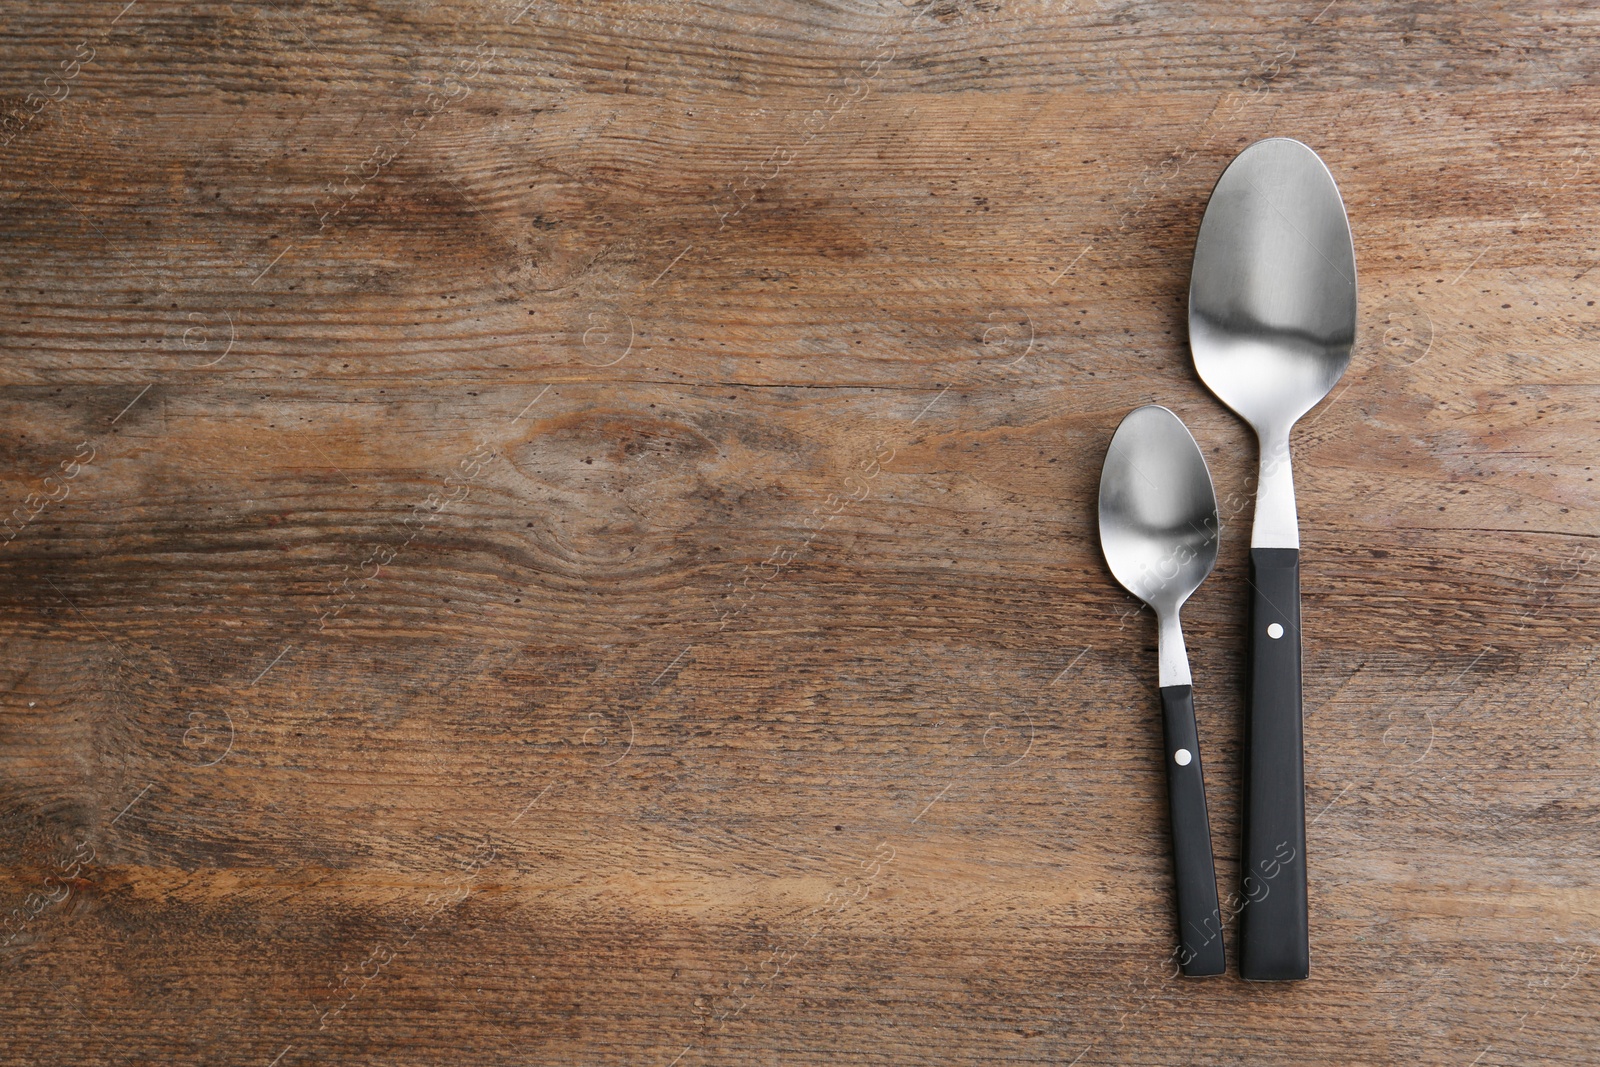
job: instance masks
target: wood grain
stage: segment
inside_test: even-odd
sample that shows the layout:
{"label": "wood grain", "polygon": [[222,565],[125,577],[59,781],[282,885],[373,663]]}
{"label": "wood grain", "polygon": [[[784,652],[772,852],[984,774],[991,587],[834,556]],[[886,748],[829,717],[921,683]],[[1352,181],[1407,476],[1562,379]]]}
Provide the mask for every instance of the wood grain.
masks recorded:
{"label": "wood grain", "polygon": [[[1579,4],[1031,1],[204,4],[99,0],[14,10],[0,33],[0,331],[3,683],[0,687],[0,1064],[58,1064],[1593,1063],[1599,1014],[1600,490],[1595,126],[1600,13]],[[1223,895],[1236,876],[1244,600],[1253,440],[1189,369],[1183,319],[1189,255],[1209,186],[1240,147],[1266,135],[1298,135],[1323,153],[1347,197],[1361,266],[1361,335],[1347,379],[1294,437],[1303,538],[1313,980],[1288,987],[1175,979],[1152,619],[1113,583],[1097,551],[1092,503],[1105,443],[1126,409],[1153,400],[1179,411],[1205,447],[1224,505],[1222,561],[1186,611]]]}

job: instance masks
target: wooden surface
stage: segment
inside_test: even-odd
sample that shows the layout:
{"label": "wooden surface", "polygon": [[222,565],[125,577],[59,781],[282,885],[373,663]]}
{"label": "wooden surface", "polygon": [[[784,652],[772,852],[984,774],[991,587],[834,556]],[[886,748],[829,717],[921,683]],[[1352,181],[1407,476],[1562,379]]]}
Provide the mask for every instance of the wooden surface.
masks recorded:
{"label": "wooden surface", "polygon": [[[1596,157],[1600,12],[1584,4],[805,0],[579,4],[93,2],[9,4],[0,41],[0,328],[3,332],[0,756],[0,1064],[1594,1064],[1600,1027],[1600,664],[1600,288]],[[1100,563],[1092,506],[1104,446],[1129,407],[1158,400],[1179,411],[1207,450],[1227,518],[1220,565],[1186,611],[1223,894],[1234,888],[1252,438],[1192,374],[1183,329],[1189,252],[1209,188],[1232,153],[1265,135],[1297,135],[1321,151],[1345,192],[1361,264],[1361,338],[1346,380],[1295,434],[1304,564],[1313,980],[1274,986],[1170,978],[1172,919],[1152,623]]]}

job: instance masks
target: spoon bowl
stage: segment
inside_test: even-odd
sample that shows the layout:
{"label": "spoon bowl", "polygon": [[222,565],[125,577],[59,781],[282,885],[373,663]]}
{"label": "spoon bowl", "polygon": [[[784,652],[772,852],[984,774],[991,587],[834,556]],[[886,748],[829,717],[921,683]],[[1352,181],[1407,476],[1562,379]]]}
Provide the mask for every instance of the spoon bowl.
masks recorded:
{"label": "spoon bowl", "polygon": [[1240,153],[1221,176],[1210,199],[1197,240],[1190,287],[1189,337],[1197,372],[1214,394],[1254,427],[1263,440],[1286,438],[1289,428],[1331,390],[1349,365],[1356,324],[1356,273],[1352,238],[1344,207],[1332,175],[1314,150],[1290,138],[1260,140]]}
{"label": "spoon bowl", "polygon": [[1110,570],[1120,583],[1159,614],[1175,613],[1214,568],[1218,551],[1218,507],[1208,468],[1192,435],[1172,411],[1157,405],[1148,405],[1132,411],[1120,425],[1111,442],[1103,469],[1099,495],[1099,525],[1102,548]]}

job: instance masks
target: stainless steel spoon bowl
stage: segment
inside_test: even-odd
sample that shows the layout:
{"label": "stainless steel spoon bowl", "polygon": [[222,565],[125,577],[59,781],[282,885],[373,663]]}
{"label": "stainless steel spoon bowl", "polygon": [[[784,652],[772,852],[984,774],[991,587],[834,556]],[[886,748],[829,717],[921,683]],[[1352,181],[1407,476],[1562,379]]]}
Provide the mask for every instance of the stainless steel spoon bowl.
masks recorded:
{"label": "stainless steel spoon bowl", "polygon": [[1152,607],[1158,617],[1159,665],[1179,933],[1179,962],[1184,975],[1193,977],[1223,974],[1225,957],[1190,672],[1179,619],[1180,608],[1211,571],[1218,555],[1218,506],[1209,472],[1198,446],[1182,422],[1168,409],[1151,405],[1131,411],[1114,434],[1103,467],[1099,496],[1099,526],[1103,553],[1116,580]]}
{"label": "stainless steel spoon bowl", "polygon": [[1196,244],[1190,285],[1189,332],[1195,371],[1215,394],[1254,428],[1259,439],[1261,470],[1252,540],[1255,547],[1298,547],[1298,528],[1288,446],[1290,428],[1331,390],[1348,367],[1356,329],[1356,272],[1352,237],[1344,206],[1331,173],[1313,150],[1293,139],[1275,138],[1249,145],[1224,171],[1209,200]]}
{"label": "stainless steel spoon bowl", "polygon": [[1162,406],[1148,405],[1132,411],[1116,429],[1105,460],[1099,491],[1099,528],[1103,553],[1116,580],[1151,607],[1159,619],[1159,669],[1161,686],[1192,684],[1179,619],[1180,608],[1215,567],[1218,549],[1218,506],[1208,468],[1193,437],[1178,417]]}

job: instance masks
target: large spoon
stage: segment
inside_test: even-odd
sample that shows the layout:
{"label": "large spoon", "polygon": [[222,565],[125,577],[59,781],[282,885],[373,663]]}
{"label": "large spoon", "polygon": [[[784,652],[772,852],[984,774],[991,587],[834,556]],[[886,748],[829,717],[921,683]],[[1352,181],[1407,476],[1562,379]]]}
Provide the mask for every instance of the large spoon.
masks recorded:
{"label": "large spoon", "polygon": [[1245,732],[1243,887],[1246,900],[1240,919],[1240,974],[1248,980],[1304,979],[1310,974],[1305,847],[1298,524],[1289,452],[1289,431],[1338,381],[1349,363],[1356,325],[1356,279],[1353,244],[1345,208],[1331,174],[1314,151],[1293,139],[1277,138],[1256,142],[1240,153],[1221,176],[1211,196],[1197,239],[1190,286],[1189,335],[1195,367],[1207,387],[1254,428],[1259,441],[1259,472],[1251,546],[1250,693]]}
{"label": "large spoon", "polygon": [[1103,554],[1116,580],[1155,610],[1158,620],[1159,681],[1163,710],[1168,791],[1180,939],[1179,962],[1185,976],[1222,975],[1225,961],[1213,856],[1193,700],[1192,682],[1178,611],[1212,569],[1217,558],[1218,508],[1209,470],[1194,439],[1178,417],[1164,407],[1149,405],[1133,410],[1117,428],[1105,458],[1099,492],[1099,528]]}

